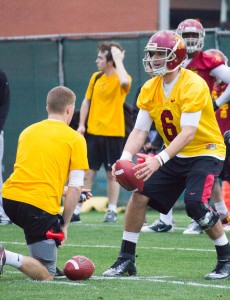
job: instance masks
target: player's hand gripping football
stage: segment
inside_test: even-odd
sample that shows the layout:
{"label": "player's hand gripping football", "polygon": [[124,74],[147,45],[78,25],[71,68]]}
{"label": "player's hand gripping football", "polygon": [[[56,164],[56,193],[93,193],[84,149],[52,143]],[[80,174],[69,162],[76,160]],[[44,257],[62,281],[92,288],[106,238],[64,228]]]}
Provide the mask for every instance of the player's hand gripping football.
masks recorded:
{"label": "player's hand gripping football", "polygon": [[143,181],[147,181],[153,173],[155,173],[159,168],[161,166],[159,161],[153,156],[148,155],[143,153],[138,153],[138,155],[139,157],[144,159],[144,162],[139,164],[134,167],[134,170],[136,170],[135,176],[139,179],[143,179]]}

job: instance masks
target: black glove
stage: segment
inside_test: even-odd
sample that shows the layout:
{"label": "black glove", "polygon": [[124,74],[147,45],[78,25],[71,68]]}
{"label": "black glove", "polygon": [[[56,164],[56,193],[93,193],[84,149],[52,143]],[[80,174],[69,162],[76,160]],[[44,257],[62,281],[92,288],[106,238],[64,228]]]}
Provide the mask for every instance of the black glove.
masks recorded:
{"label": "black glove", "polygon": [[226,144],[230,144],[230,130],[229,130],[225,132],[224,135],[224,140]]}
{"label": "black glove", "polygon": [[215,111],[219,108],[217,104],[216,105],[216,101],[213,101],[213,105],[214,111]]}

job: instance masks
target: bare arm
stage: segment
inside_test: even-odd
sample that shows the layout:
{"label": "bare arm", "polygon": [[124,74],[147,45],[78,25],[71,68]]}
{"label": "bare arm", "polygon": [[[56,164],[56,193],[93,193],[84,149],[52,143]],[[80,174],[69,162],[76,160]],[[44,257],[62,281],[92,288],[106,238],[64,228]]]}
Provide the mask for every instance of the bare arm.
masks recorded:
{"label": "bare arm", "polygon": [[124,87],[125,87],[129,86],[130,82],[129,81],[129,77],[127,72],[124,66],[123,61],[125,55],[125,51],[122,51],[118,48],[114,46],[112,46],[111,49],[112,56],[116,66],[116,68],[121,86]]}
{"label": "bare arm", "polygon": [[62,228],[62,231],[63,229],[65,235],[65,239],[67,239],[67,229],[69,225],[71,218],[78,202],[78,200],[80,196],[82,188],[80,187],[68,187],[68,190],[67,188],[64,204],[64,208],[62,216],[64,220],[64,224]]}
{"label": "bare arm", "polygon": [[77,131],[83,135],[84,135],[86,128],[85,129],[85,124],[89,111],[90,106],[90,102],[89,100],[85,98],[82,103],[80,111],[80,115],[79,126],[77,130]]}

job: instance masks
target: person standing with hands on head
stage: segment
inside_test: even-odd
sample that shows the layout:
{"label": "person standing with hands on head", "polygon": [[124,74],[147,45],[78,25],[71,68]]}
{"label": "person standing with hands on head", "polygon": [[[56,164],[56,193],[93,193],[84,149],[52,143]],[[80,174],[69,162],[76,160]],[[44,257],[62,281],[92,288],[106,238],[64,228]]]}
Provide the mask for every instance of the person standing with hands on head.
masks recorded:
{"label": "person standing with hands on head", "polygon": [[[67,229],[81,193],[84,179],[84,171],[88,169],[87,153],[86,144],[84,137],[68,126],[72,118],[74,112],[76,97],[73,91],[63,86],[59,86],[50,90],[48,94],[46,107],[48,114],[48,119],[34,124],[23,130],[19,137],[16,160],[14,167],[14,171],[8,179],[4,182],[2,192],[4,209],[11,221],[23,229],[30,256],[25,256],[4,249],[3,245],[0,245],[0,274],[5,264],[16,268],[29,277],[36,280],[52,280],[55,275],[56,271],[57,247],[63,244],[67,237]],[[56,234],[62,232],[64,236],[61,242],[56,239],[49,238],[46,233],[52,229]],[[61,207],[61,199],[67,180],[68,182],[68,188],[65,192],[64,210],[62,216],[59,215]]]}
{"label": "person standing with hands on head", "polygon": [[[3,182],[2,169],[2,164],[4,149],[4,131],[3,131],[6,119],[8,115],[10,104],[10,93],[8,80],[6,75],[5,72],[4,72],[0,70],[0,189],[1,191]],[[0,225],[12,224],[8,217],[5,213],[2,204],[2,194],[0,194]]]}
{"label": "person standing with hands on head", "polygon": [[155,77],[147,81],[142,88],[137,103],[140,109],[135,126],[126,143],[121,158],[125,160],[132,160],[144,143],[148,134],[152,121],[154,121],[158,132],[162,137],[165,143],[165,149],[153,157],[143,154],[145,162],[135,166],[136,176],[144,180],[144,186],[141,193],[133,193],[127,207],[122,242],[120,252],[116,261],[110,268],[103,273],[104,276],[121,276],[125,274],[136,275],[135,256],[137,243],[147,207],[149,206],[165,214],[171,209],[184,190],[184,200],[187,214],[199,223],[215,246],[218,261],[215,269],[204,277],[208,279],[222,279],[230,277],[230,246],[217,212],[211,207],[209,203],[214,183],[222,169],[225,155],[225,145],[216,120],[208,86],[204,80],[192,71],[180,67],[186,56],[186,45],[181,36],[172,31],[159,31],[151,37],[145,49],[144,65],[151,65]]}
{"label": "person standing with hands on head", "polygon": [[[77,131],[82,134],[86,134],[86,127],[87,125],[87,133],[86,137],[88,153],[89,166],[90,170],[86,173],[84,185],[85,188],[91,190],[94,178],[97,172],[103,163],[106,172],[107,182],[108,210],[104,218],[104,222],[116,222],[117,218],[116,211],[120,188],[118,183],[113,180],[111,170],[112,166],[120,157],[124,145],[125,129],[124,111],[123,107],[126,97],[130,90],[131,86],[131,78],[125,69],[123,61],[125,56],[125,52],[119,43],[112,41],[99,42],[98,49],[98,54],[96,62],[99,72],[94,73],[91,78],[86,93],[85,98],[82,103],[80,111],[80,119]],[[79,208],[75,212],[73,218],[78,214]],[[88,120],[86,124],[87,116]]]}

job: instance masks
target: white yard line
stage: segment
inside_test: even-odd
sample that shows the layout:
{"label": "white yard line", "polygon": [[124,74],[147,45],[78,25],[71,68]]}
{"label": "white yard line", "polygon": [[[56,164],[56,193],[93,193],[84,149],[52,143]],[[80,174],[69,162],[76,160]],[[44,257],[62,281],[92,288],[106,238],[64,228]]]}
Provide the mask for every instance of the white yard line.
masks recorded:
{"label": "white yard line", "polygon": [[[206,249],[194,248],[190,248],[166,247],[146,247],[138,246],[138,249],[149,250],[149,249],[152,250],[156,249],[157,250],[166,250],[170,251],[174,250],[181,251],[188,251],[207,252],[215,252],[215,250],[213,249]],[[120,244],[119,246],[113,245],[88,245],[70,244],[64,244],[64,247],[68,247],[87,248],[111,248],[115,249],[118,248],[119,250]],[[0,241],[0,243],[4,244],[19,245],[26,245],[25,243],[21,242],[14,242],[4,241]]]}
{"label": "white yard line", "polygon": [[55,281],[43,281],[45,282],[34,281],[30,280],[31,283],[40,284],[47,284],[68,285],[75,285],[86,286],[90,284],[90,281],[96,280],[111,280],[136,281],[147,281],[152,282],[165,283],[177,285],[193,286],[198,287],[212,288],[221,289],[230,289],[230,286],[225,285],[207,284],[192,282],[188,282],[173,280],[169,280],[170,276],[161,276],[141,277],[136,276],[126,277],[109,277],[97,276],[92,276],[88,281],[87,279],[86,283],[81,282],[67,281],[59,281],[61,280]]}

